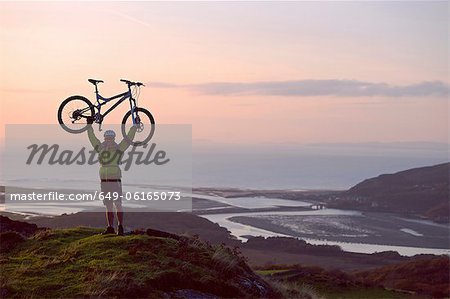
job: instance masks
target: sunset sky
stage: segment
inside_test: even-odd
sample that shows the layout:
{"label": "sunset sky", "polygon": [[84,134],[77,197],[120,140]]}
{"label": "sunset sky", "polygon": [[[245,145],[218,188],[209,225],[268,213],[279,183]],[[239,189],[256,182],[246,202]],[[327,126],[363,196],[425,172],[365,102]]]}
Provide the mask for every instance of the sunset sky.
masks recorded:
{"label": "sunset sky", "polygon": [[[8,124],[56,123],[56,112],[61,101],[73,94],[81,94],[93,100],[93,86],[87,82],[88,77],[106,81],[99,86],[102,94],[108,96],[124,91],[125,85],[118,81],[122,78],[145,82],[139,103],[152,111],[158,123],[192,124],[194,141],[251,143],[369,142],[423,141],[449,142],[449,66],[448,62],[449,18],[448,2],[382,2],[176,2],[80,2],[76,3],[38,2],[0,2],[0,77],[1,125]],[[119,122],[125,111],[126,104],[118,111],[106,122]],[[4,132],[0,129],[0,143],[4,138]]]}

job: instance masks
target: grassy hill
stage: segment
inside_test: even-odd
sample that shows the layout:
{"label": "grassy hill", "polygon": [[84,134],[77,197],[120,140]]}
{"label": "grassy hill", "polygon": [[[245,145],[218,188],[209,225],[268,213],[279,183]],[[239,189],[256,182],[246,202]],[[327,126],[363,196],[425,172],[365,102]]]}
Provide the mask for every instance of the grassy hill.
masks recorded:
{"label": "grassy hill", "polygon": [[[401,289],[415,293],[414,298],[429,298],[430,294],[440,297],[448,290],[448,257],[425,256],[406,260],[400,263],[356,273],[305,265],[276,265],[260,267],[257,275],[249,266],[237,247],[233,249],[224,245],[212,245],[195,237],[187,237],[152,229],[134,231],[123,237],[112,235],[99,235],[102,229],[82,227],[62,229],[50,229],[40,228],[33,224],[13,220],[0,216],[0,298],[72,298],[89,297],[112,298],[183,298],[187,299],[238,298],[290,298],[309,299],[334,298],[412,298],[410,294],[390,290],[385,288]],[[275,240],[264,241],[259,239],[252,244],[260,243],[273,255],[283,254],[283,246],[289,251],[301,249],[304,243],[282,238],[270,252],[268,244],[273,244]],[[338,251],[326,249],[321,258],[332,255],[339,259],[343,258]],[[311,262],[310,257],[305,256],[305,263]]]}
{"label": "grassy hill", "polygon": [[433,258],[425,258],[421,260],[415,260],[392,265],[385,266],[374,270],[359,272],[355,275],[363,281],[389,288],[408,290],[416,293],[429,295],[435,298],[448,298],[450,294],[449,274],[450,264],[449,256],[442,256]]}
{"label": "grassy hill", "polygon": [[[240,243],[231,238],[230,234],[227,229],[206,219],[190,213],[172,212],[133,212],[126,213],[125,218],[125,226],[126,230],[138,229],[151,227],[151,228],[176,234],[180,234],[199,235],[202,239],[210,242],[219,244],[223,242],[228,244],[237,245]],[[81,212],[73,214],[64,214],[60,216],[52,217],[35,217],[26,221],[37,224],[40,227],[45,227],[58,229],[75,227],[80,226],[87,226],[103,228],[105,224],[105,218],[103,210],[102,212]]]}
{"label": "grassy hill", "polygon": [[344,272],[336,269],[330,270],[315,266],[291,265],[274,265],[260,268],[257,272],[267,277],[277,285],[284,289],[284,293],[294,296],[299,293],[312,293],[316,298],[375,299],[386,299],[403,298],[414,299],[437,298],[448,298],[450,294],[449,283],[449,258],[445,256],[436,256],[434,257],[424,257],[423,259],[399,263],[362,272]]}
{"label": "grassy hill", "polygon": [[238,252],[223,246],[212,246],[195,238],[187,238],[165,233],[152,235],[156,231],[142,232],[123,237],[112,235],[99,235],[100,229],[80,227],[79,228],[39,231],[34,236],[25,239],[15,232],[5,232],[0,235],[0,243],[8,242],[9,246],[3,247],[0,262],[1,276],[0,297],[17,298],[62,298],[85,297],[180,298],[253,297],[277,297],[277,293],[271,286],[252,271]]}

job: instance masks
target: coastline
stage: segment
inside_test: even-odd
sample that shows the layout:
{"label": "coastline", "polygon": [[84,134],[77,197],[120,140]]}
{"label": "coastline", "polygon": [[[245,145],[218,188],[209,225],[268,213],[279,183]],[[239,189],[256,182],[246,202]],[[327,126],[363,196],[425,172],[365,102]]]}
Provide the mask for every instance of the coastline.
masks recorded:
{"label": "coastline", "polygon": [[[348,210],[325,209],[321,210],[312,209],[313,204],[320,202],[324,195],[340,191],[324,190],[260,190],[229,188],[194,188],[192,194],[193,207],[192,214],[218,224],[228,230],[235,237],[245,242],[249,236],[282,236],[302,239],[312,244],[319,244],[338,245],[346,251],[350,252],[373,253],[378,251],[397,250],[401,255],[428,254],[450,254],[449,248],[442,245],[448,243],[448,237],[446,240],[427,237],[429,233],[437,230],[442,234],[444,230],[448,231],[449,227],[444,225],[433,226],[420,223],[420,219],[394,220],[401,224],[397,235],[390,236],[358,235],[347,236],[328,223],[350,219],[354,221],[361,215],[365,217],[361,222],[351,224],[355,226],[366,226],[368,222],[378,224],[385,214]],[[319,226],[326,226],[327,235],[318,234],[315,227],[311,233],[300,232],[285,225],[280,225],[266,219],[270,215],[276,215],[290,221],[313,218],[322,222]],[[21,212],[7,211],[2,213],[12,212],[13,218],[27,221],[33,218],[52,217],[59,217],[63,213],[47,215],[34,212]],[[410,232],[421,231],[416,236]],[[393,214],[394,218],[399,219],[400,215]],[[428,229],[424,232],[423,227]]]}

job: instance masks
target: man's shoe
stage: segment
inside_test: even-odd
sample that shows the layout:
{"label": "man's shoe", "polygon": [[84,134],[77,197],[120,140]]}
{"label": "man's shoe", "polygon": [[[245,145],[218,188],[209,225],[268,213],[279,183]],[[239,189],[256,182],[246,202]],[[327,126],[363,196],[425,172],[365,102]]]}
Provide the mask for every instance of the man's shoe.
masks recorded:
{"label": "man's shoe", "polygon": [[103,233],[102,231],[102,235],[113,234],[115,233],[114,228],[110,226],[109,225]]}
{"label": "man's shoe", "polygon": [[124,230],[122,225],[119,225],[118,228],[117,235],[122,236],[124,235]]}

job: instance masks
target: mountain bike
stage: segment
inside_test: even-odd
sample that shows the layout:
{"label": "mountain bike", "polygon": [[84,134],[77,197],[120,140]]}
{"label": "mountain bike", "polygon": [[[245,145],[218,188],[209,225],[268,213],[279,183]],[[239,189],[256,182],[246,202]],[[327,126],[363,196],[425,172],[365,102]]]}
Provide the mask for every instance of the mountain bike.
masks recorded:
{"label": "mountain bike", "polygon": [[[99,93],[97,84],[105,82],[101,80],[88,79],[88,82],[92,83],[95,87],[96,101],[95,105],[85,97],[78,95],[71,96],[62,102],[58,110],[58,121],[62,128],[70,133],[78,134],[85,131],[92,122],[99,124],[99,129],[101,132],[101,126],[105,117],[120,104],[127,99],[129,99],[130,109],[123,117],[121,128],[122,134],[131,144],[137,146],[147,144],[154,134],[155,128],[155,123],[153,115],[146,109],[138,106],[137,102],[140,92],[140,87],[145,85],[140,82],[134,82],[123,79],[119,80],[127,85],[128,91],[116,95],[108,98],[103,97]],[[134,140],[128,140],[126,129],[133,125],[137,127],[136,134]],[[101,114],[101,107],[112,100],[118,100],[110,108]]]}

